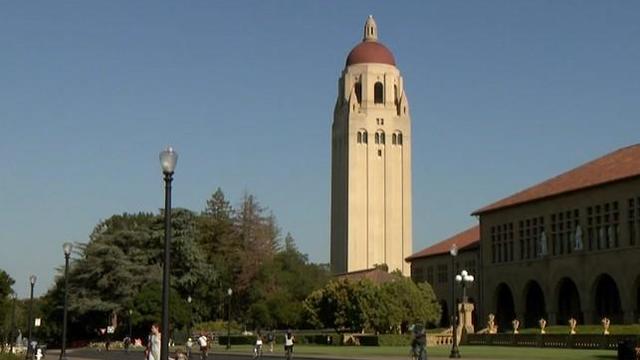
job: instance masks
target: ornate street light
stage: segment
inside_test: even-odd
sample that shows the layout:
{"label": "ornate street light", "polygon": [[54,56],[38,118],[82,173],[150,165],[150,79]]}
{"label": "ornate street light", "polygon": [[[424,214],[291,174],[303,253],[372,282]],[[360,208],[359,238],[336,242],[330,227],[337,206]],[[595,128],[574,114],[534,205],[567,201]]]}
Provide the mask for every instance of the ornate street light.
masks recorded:
{"label": "ornate street light", "polygon": [[132,318],[133,310],[131,309],[128,310],[129,320],[129,338],[131,342],[132,340]]}
{"label": "ornate street light", "polygon": [[187,328],[187,339],[191,338],[191,328],[193,320],[193,307],[192,302],[193,300],[191,296],[188,296],[187,301],[189,305],[190,318],[189,321]]}
{"label": "ornate street light", "polygon": [[165,186],[165,210],[164,208],[165,222],[164,256],[163,277],[162,302],[162,330],[164,333],[161,337],[161,349],[160,360],[168,360],[169,350],[168,342],[169,338],[169,289],[170,283],[169,279],[170,263],[171,222],[171,185],[175,168],[177,163],[178,155],[171,146],[159,153],[159,157],[164,178]]}
{"label": "ornate street light", "polygon": [[[461,358],[457,342],[457,333],[456,329],[457,321],[457,307],[455,302],[454,277],[451,277],[451,284],[450,282],[451,290],[451,315],[452,337],[452,346],[449,358]],[[455,243],[451,246],[450,251],[451,258],[451,274],[455,273],[455,259],[458,254],[458,249]]]}
{"label": "ornate street light", "polygon": [[456,275],[455,279],[462,287],[463,291],[463,295],[462,300],[463,304],[466,304],[467,300],[466,290],[467,284],[469,284],[473,283],[475,279],[474,276],[469,274],[466,270],[462,270],[460,274]]}
{"label": "ornate street light", "polygon": [[[463,291],[462,302],[462,308],[464,311],[464,307],[467,302],[466,287],[470,284],[475,280],[474,276],[469,274],[466,270],[462,270],[461,273],[455,276],[455,281],[461,286]],[[456,335],[457,333],[454,327],[454,338],[453,336],[455,349],[457,353],[456,357],[460,357],[456,340]],[[454,357],[451,354],[450,357]],[[453,355],[453,349],[452,352]]]}
{"label": "ornate street light", "polygon": [[14,291],[11,296],[12,298],[12,311],[11,326],[10,353],[13,354],[14,345],[15,341],[15,331],[16,329],[15,318],[17,295]]}
{"label": "ornate street light", "polygon": [[30,289],[30,299],[28,315],[28,341],[27,346],[26,359],[28,359],[31,353],[32,349],[31,343],[32,341],[33,313],[32,315],[33,308],[33,304],[34,288],[37,279],[36,275],[29,275]]}
{"label": "ornate street light", "polygon": [[67,242],[63,244],[63,249],[65,260],[64,280],[65,284],[64,293],[63,321],[63,328],[60,357],[60,360],[66,359],[66,349],[67,327],[68,298],[68,275],[69,261],[73,246],[71,243]]}
{"label": "ornate street light", "polygon": [[228,297],[227,318],[228,322],[227,327],[227,344],[226,349],[230,349],[231,345],[230,339],[231,311],[231,302],[233,291],[230,287],[227,290]]}

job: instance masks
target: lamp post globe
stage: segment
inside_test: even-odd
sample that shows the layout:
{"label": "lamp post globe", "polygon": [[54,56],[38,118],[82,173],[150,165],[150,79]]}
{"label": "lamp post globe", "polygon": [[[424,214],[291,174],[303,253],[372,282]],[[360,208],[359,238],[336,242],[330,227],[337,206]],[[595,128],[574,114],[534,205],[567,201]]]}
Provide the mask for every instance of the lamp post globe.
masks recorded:
{"label": "lamp post globe", "polygon": [[63,317],[63,328],[61,345],[60,360],[66,359],[66,349],[67,327],[68,300],[68,279],[69,261],[73,248],[73,244],[69,242],[65,242],[63,245],[63,251],[65,259],[64,282],[64,294]]}
{"label": "lamp post globe", "polygon": [[169,320],[169,296],[170,280],[169,276],[170,268],[170,254],[171,232],[171,185],[178,158],[178,155],[171,146],[160,152],[159,157],[161,168],[164,175],[165,191],[165,199],[164,218],[165,222],[164,231],[164,255],[163,274],[162,297],[162,319],[161,326],[163,333],[161,337],[161,345],[160,360],[169,360],[169,339],[170,335]]}
{"label": "lamp post globe", "polygon": [[69,242],[65,242],[63,245],[63,251],[65,255],[65,256],[69,256],[71,253],[73,248],[73,244]]}
{"label": "lamp post globe", "polygon": [[173,148],[169,146],[165,150],[161,151],[159,157],[163,174],[173,174],[177,165],[178,155]]}
{"label": "lamp post globe", "polygon": [[450,255],[454,256],[453,257],[457,256],[458,252],[458,249],[456,244],[454,243],[450,248],[449,253],[450,251]]}

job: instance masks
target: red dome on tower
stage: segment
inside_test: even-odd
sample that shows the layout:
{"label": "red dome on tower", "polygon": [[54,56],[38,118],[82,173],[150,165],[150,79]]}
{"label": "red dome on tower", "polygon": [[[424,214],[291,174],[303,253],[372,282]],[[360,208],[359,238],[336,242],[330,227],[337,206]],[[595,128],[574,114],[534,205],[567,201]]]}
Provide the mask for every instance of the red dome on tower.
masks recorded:
{"label": "red dome on tower", "polygon": [[363,63],[381,63],[395,66],[396,65],[394,57],[390,50],[380,42],[374,41],[364,41],[353,48],[349,54],[346,61],[346,66]]}
{"label": "red dome on tower", "polygon": [[378,41],[378,35],[377,26],[373,18],[370,14],[364,26],[363,37],[363,41],[352,49],[347,58],[346,62],[346,66],[363,63],[375,63],[386,64],[394,66],[396,65],[394,57],[390,50]]}

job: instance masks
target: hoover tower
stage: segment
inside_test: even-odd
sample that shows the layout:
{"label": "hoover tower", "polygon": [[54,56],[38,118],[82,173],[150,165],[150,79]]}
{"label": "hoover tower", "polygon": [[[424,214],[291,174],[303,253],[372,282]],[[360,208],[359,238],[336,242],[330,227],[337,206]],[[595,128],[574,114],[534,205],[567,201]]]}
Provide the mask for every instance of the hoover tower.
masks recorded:
{"label": "hoover tower", "polygon": [[340,78],[332,128],[331,237],[331,268],[335,274],[367,269],[386,263],[390,271],[398,269],[405,275],[411,275],[409,266],[404,259],[412,253],[411,157],[411,125],[408,101],[403,85],[403,79],[390,50],[378,41],[378,29],[373,17],[369,16],[365,23],[362,41],[350,51]]}

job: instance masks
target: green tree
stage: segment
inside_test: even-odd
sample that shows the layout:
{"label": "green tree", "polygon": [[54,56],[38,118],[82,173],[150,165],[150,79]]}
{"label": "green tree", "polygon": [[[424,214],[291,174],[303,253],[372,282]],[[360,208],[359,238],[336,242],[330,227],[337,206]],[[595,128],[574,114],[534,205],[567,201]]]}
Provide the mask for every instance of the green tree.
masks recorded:
{"label": "green tree", "polygon": [[10,318],[11,316],[12,302],[11,295],[13,292],[12,287],[15,282],[7,272],[1,269],[0,270],[0,341],[3,341],[2,344],[6,343],[5,339],[7,339],[11,331],[11,322]]}
{"label": "green tree", "polygon": [[431,287],[427,282],[415,283],[409,278],[404,277],[401,275],[395,275],[395,280],[384,284],[381,287],[382,298],[384,298],[387,309],[386,316],[380,324],[381,328],[378,330],[383,330],[387,331],[392,329],[398,331],[410,324],[418,323],[430,326],[435,326],[439,320],[441,315],[441,308]]}
{"label": "green tree", "polygon": [[[132,214],[115,215],[97,225],[86,244],[79,244],[72,260],[69,275],[69,302],[70,328],[69,337],[86,337],[96,333],[96,329],[104,328],[114,314],[121,319],[128,318],[128,310],[135,304],[134,299],[148,284],[160,282],[162,271],[164,232],[163,214]],[[179,296],[186,299],[198,284],[209,282],[215,273],[207,263],[195,240],[197,215],[187,209],[174,209],[172,215],[172,242],[171,273],[172,285]],[[62,283],[59,278],[54,287],[45,297],[50,322],[59,322],[63,299]]]}
{"label": "green tree", "polygon": [[431,326],[435,325],[440,318],[441,310],[433,292],[429,285],[425,283],[416,284],[412,280],[396,274],[392,281],[377,285],[368,280],[351,281],[343,280],[332,280],[324,287],[311,293],[304,302],[304,308],[313,325],[329,328],[333,328],[339,331],[372,331],[384,333],[399,331],[410,324],[419,323]]}
{"label": "green tree", "polygon": [[[160,282],[154,282],[148,284],[142,288],[140,292],[134,297],[132,305],[135,310],[132,319],[133,324],[138,328],[148,330],[153,323],[160,323],[161,319],[162,303],[161,293],[162,287]],[[190,319],[190,309],[188,304],[184,298],[172,287],[169,295],[170,319],[170,323],[173,329],[185,327]]]}

